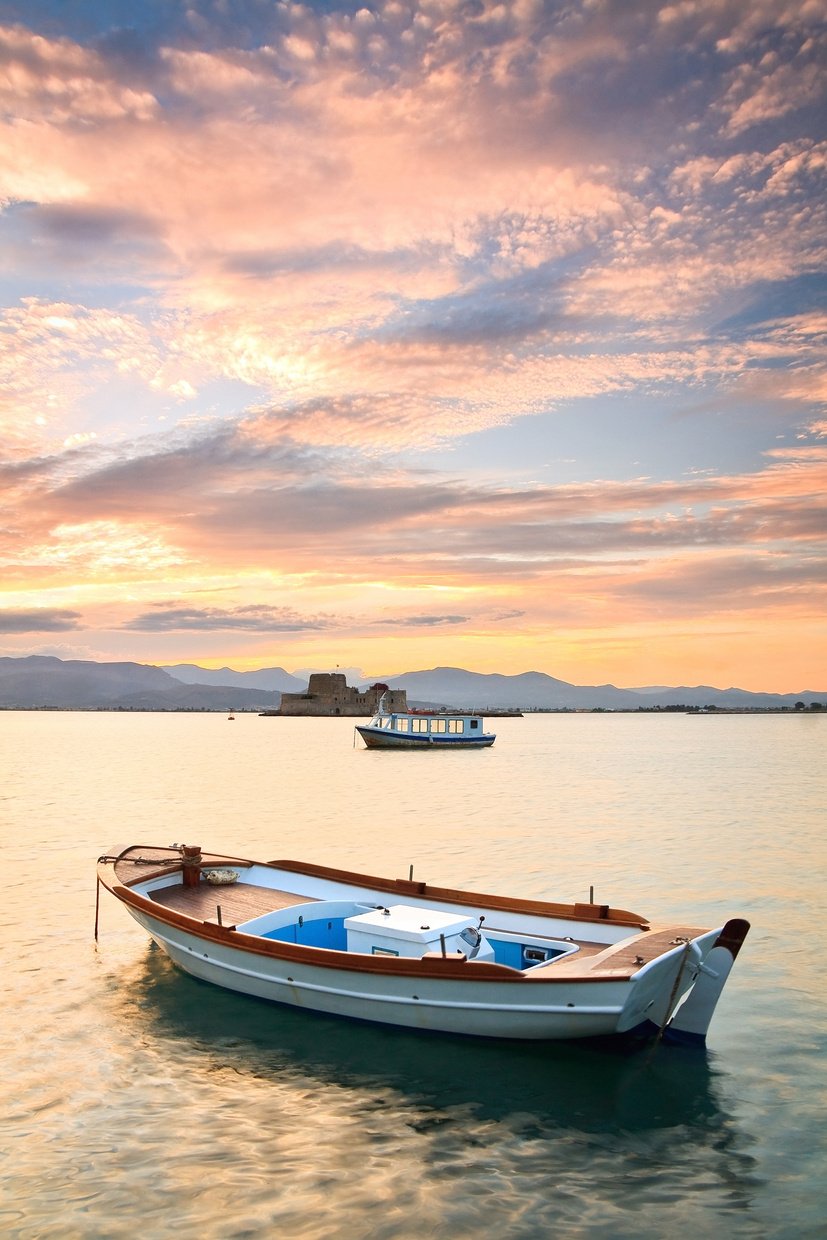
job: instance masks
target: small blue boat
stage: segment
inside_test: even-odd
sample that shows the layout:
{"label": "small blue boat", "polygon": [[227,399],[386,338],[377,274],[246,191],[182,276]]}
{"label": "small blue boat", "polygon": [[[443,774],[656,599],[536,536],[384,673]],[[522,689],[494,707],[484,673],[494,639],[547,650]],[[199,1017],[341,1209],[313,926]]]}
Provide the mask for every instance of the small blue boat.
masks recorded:
{"label": "small blue boat", "polygon": [[356,730],[368,748],[403,748],[414,749],[447,748],[451,749],[482,748],[494,745],[495,734],[486,732],[483,719],[480,715],[429,711],[388,712],[383,707],[384,697],[369,724],[355,726]]}

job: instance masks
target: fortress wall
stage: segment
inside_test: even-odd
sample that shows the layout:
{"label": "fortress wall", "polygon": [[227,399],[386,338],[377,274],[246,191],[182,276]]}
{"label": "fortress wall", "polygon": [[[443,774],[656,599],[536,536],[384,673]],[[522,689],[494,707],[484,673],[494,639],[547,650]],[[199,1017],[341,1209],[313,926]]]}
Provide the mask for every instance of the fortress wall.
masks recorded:
{"label": "fortress wall", "polygon": [[407,710],[406,690],[386,690],[385,685],[376,685],[362,691],[347,685],[345,675],[341,673],[312,673],[306,693],[282,693],[280,713],[283,715],[300,716],[347,716],[358,717],[371,716],[376,712],[380,699],[386,693],[386,709],[391,710]]}

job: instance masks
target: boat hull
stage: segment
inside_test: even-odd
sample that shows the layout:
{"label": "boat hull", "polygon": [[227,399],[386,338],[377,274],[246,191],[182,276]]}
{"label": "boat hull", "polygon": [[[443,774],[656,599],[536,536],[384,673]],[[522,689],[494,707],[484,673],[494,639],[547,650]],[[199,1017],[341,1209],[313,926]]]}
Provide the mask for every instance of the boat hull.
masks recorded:
{"label": "boat hull", "polygon": [[614,1035],[630,992],[628,983],[541,987],[528,985],[515,998],[513,982],[469,981],[458,984],[456,978],[402,977],[342,970],[256,956],[170,928],[131,908],[134,917],[176,965],[198,979],[244,995],[310,1011],[415,1030],[456,1034],[484,1038],[530,1040],[563,1040]]}
{"label": "boat hull", "polygon": [[[264,864],[214,855],[203,859],[198,848],[141,849],[136,846],[99,859],[98,881],[115,895],[175,965],[196,978],[234,992],[306,1010],[410,1029],[496,1039],[553,1040],[629,1035],[646,1026],[659,1034],[676,1021],[688,1040],[702,1041],[722,986],[749,926],[733,920],[715,931],[673,926],[654,930],[635,913],[591,903],[567,905],[447,889],[408,879],[383,879],[312,864],[284,861]],[[233,885],[223,888],[212,885],[227,878]]]}
{"label": "boat hull", "polygon": [[396,733],[380,728],[373,728],[368,725],[362,725],[355,728],[368,748],[375,749],[466,749],[480,749],[492,746],[496,737],[491,734],[483,734],[478,737],[419,735]]}

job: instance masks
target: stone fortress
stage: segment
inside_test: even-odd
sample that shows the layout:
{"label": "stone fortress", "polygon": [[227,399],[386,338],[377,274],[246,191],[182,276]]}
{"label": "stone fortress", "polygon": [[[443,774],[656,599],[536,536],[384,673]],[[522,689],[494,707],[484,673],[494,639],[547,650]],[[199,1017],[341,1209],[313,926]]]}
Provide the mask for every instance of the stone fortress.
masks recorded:
{"label": "stone fortress", "polygon": [[293,716],[373,716],[376,712],[381,698],[385,695],[385,709],[389,711],[407,711],[407,696],[405,690],[391,690],[386,684],[376,683],[363,690],[348,686],[344,673],[313,673],[310,677],[307,689],[304,693],[282,693],[280,710],[274,713]]}

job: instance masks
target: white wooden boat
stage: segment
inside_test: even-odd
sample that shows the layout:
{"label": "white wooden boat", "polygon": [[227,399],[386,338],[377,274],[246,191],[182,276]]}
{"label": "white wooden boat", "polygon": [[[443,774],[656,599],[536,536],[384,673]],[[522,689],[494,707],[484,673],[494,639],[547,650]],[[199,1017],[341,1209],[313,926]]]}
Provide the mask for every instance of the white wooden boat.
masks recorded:
{"label": "white wooden boat", "polygon": [[410,878],[391,880],[295,861],[256,862],[173,845],[166,847],[131,846],[98,859],[98,881],[119,900],[173,962],[194,976],[233,991],[306,1009],[414,1029],[484,1037],[545,1040],[633,1034],[703,1044],[716,1003],[750,924],[737,918],[711,930],[680,924],[657,928],[633,912],[593,903],[557,904],[446,889]]}
{"label": "white wooden boat", "polygon": [[480,715],[429,711],[410,711],[402,712],[386,711],[383,707],[383,699],[369,724],[357,725],[355,729],[368,748],[382,748],[430,749],[435,747],[448,749],[485,748],[494,744],[495,734],[485,732],[484,719]]}

